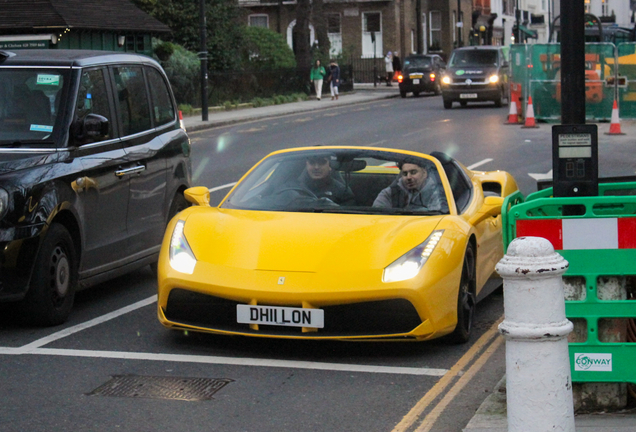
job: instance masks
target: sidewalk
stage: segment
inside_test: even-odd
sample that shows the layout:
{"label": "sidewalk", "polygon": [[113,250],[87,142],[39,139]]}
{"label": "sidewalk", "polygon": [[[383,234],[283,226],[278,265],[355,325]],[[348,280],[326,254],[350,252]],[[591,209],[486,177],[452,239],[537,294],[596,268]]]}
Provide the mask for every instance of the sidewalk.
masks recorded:
{"label": "sidewalk", "polygon": [[[482,404],[468,424],[463,430],[463,432],[508,432],[506,401],[505,376],[497,385],[493,392]],[[613,413],[603,413],[575,415],[575,426],[576,432],[632,432],[636,431],[636,409],[632,409]]]}
{"label": "sidewalk", "polygon": [[286,115],[332,108],[368,102],[380,99],[399,97],[399,88],[395,82],[391,87],[378,84],[376,88],[371,84],[358,84],[354,85],[354,91],[340,94],[339,99],[332,101],[329,93],[324,93],[322,100],[317,101],[314,95],[305,101],[263,107],[216,111],[208,110],[208,121],[202,121],[200,114],[183,118],[185,126],[188,132],[228,125],[236,123]]}

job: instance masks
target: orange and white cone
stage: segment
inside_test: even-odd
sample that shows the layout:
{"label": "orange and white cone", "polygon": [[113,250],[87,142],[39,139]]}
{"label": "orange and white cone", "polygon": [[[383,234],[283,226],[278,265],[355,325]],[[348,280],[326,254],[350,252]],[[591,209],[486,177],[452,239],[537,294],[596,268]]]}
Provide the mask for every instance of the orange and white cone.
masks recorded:
{"label": "orange and white cone", "polygon": [[527,104],[525,123],[522,127],[527,128],[538,128],[535,121],[533,105],[531,96],[529,96],[528,99],[528,106]]}
{"label": "orange and white cone", "polygon": [[606,135],[624,135],[621,131],[619,115],[618,108],[616,99],[614,100],[609,131]]}
{"label": "orange and white cone", "polygon": [[508,119],[506,124],[511,125],[518,125],[519,121],[519,119],[517,109],[517,97],[515,93],[514,95],[513,93],[511,102],[509,103],[510,107],[509,112]]}

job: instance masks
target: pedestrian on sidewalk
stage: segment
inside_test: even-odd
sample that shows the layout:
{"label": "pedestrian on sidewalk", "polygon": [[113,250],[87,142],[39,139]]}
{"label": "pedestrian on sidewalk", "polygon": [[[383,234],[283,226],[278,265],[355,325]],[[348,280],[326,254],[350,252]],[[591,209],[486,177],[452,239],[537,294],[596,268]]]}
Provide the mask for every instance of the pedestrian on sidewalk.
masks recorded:
{"label": "pedestrian on sidewalk", "polygon": [[393,66],[393,58],[392,53],[393,52],[389,51],[386,56],[384,60],[385,62],[386,78],[387,86],[392,86],[391,82],[393,78],[394,71]]}
{"label": "pedestrian on sidewalk", "polygon": [[320,60],[317,59],[314,66],[311,68],[310,75],[310,79],[314,85],[317,100],[321,100],[322,88],[323,84],[323,80],[326,74],[326,70],[321,64]]}
{"label": "pedestrian on sidewalk", "polygon": [[338,99],[338,88],[340,81],[340,69],[338,65],[334,59],[332,59],[329,66],[330,74],[329,76],[331,93],[331,100]]}
{"label": "pedestrian on sidewalk", "polygon": [[398,51],[395,51],[393,54],[392,64],[395,73],[398,74],[402,71],[402,67],[401,60],[399,56]]}

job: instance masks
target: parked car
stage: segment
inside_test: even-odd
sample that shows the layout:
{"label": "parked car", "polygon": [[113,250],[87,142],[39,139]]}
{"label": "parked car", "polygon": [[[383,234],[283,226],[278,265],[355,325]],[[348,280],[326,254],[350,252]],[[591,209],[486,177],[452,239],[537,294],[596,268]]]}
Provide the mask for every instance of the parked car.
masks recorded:
{"label": "parked car", "polygon": [[501,47],[495,46],[472,46],[454,49],[447,66],[445,75],[442,79],[442,92],[444,108],[451,109],[453,102],[459,102],[461,106],[466,106],[468,102],[476,102],[493,101],[496,107],[500,107],[509,101],[509,64]]}
{"label": "parked car", "polygon": [[[494,266],[503,256],[501,209],[504,197],[518,190],[514,178],[504,171],[471,171],[444,153],[425,154],[403,150],[357,147],[309,147],[273,152],[249,171],[217,207],[209,207],[209,189],[196,186],[185,191],[186,198],[195,205],[178,214],[167,227],[158,265],[158,317],[167,328],[231,335],[278,338],[360,340],[427,340],[444,336],[459,344],[470,339],[476,302],[501,285]],[[405,207],[393,190],[412,180],[426,198]],[[308,177],[322,179],[313,184]]]}
{"label": "parked car", "polygon": [[398,76],[399,87],[401,97],[404,98],[410,93],[417,97],[421,92],[431,92],[437,95],[441,93],[440,81],[446,65],[442,58],[438,55],[420,55],[409,55],[404,60],[403,69]]}
{"label": "parked car", "polygon": [[113,52],[61,50],[0,51],[0,302],[16,301],[25,314],[39,324],[54,325],[64,322],[70,314],[76,291],[157,261],[161,242],[168,220],[188,205],[181,193],[190,185],[190,142],[185,130],[180,127],[179,115],[167,77],[158,63],[145,56]]}

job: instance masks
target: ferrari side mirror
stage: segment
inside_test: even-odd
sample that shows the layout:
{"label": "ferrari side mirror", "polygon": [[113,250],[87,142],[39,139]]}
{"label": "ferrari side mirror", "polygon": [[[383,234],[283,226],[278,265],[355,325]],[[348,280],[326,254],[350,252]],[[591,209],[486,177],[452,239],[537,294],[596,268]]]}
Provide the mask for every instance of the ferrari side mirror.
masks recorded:
{"label": "ferrari side mirror", "polygon": [[192,187],[184,190],[184,196],[188,202],[196,205],[203,206],[209,206],[210,196],[209,191],[207,187]]}

